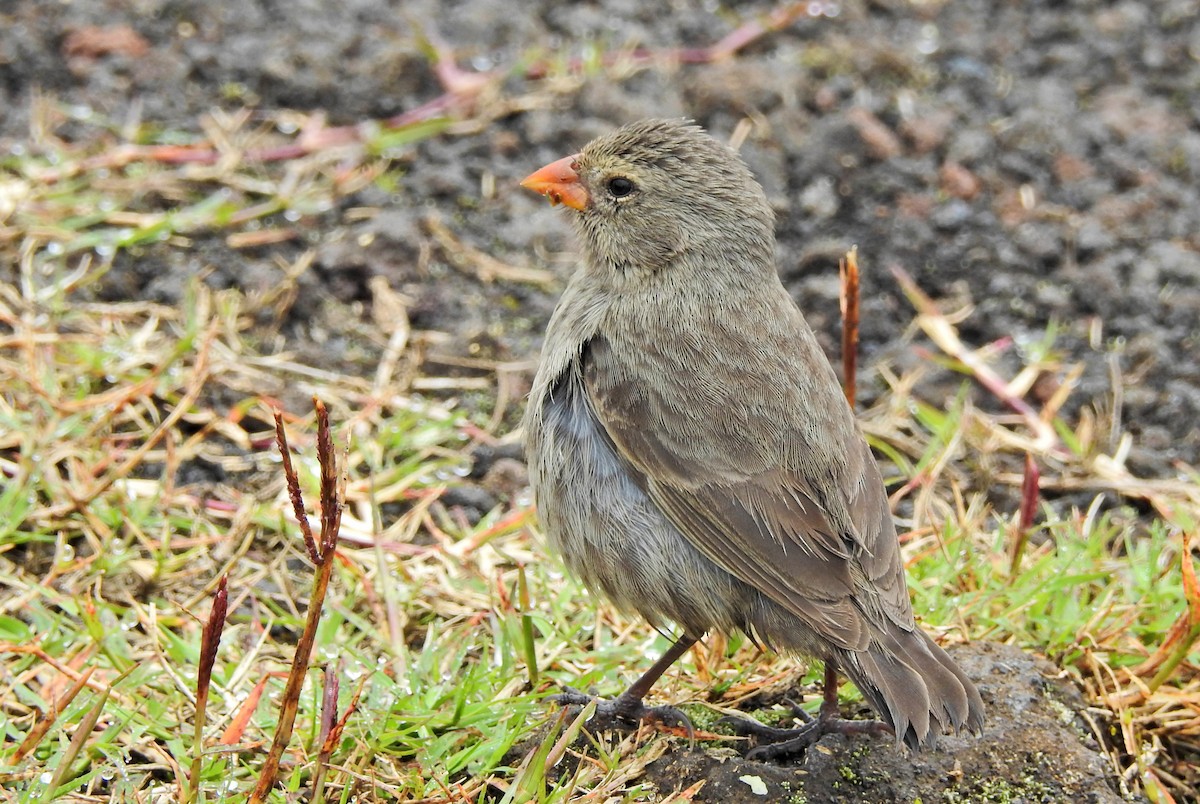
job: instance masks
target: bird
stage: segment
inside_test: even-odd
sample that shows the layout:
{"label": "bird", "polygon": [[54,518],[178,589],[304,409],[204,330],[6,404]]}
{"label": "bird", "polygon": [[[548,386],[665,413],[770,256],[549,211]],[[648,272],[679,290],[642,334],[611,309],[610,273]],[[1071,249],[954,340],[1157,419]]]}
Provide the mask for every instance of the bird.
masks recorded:
{"label": "bird", "polygon": [[[675,627],[680,635],[664,656],[619,696],[598,702],[598,712],[612,722],[689,722],[675,708],[646,706],[644,699],[663,672],[705,634],[742,632],[761,645],[824,662],[824,696],[819,715],[797,729],[774,729],[748,721],[736,729],[752,737],[754,758],[771,759],[802,753],[826,732],[888,734],[913,749],[930,747],[945,730],[982,730],[985,708],[975,684],[915,622],[882,474],[825,354],[776,269],[774,214],[758,181],[738,154],[688,119],[648,119],[627,124],[534,172],[520,183],[569,211],[584,252],[550,319],[522,425],[532,493],[544,538],[585,586],[660,629]],[[837,690],[839,671],[853,681],[880,720],[851,720],[839,716]],[[579,704],[591,698],[569,689],[558,701]]]}

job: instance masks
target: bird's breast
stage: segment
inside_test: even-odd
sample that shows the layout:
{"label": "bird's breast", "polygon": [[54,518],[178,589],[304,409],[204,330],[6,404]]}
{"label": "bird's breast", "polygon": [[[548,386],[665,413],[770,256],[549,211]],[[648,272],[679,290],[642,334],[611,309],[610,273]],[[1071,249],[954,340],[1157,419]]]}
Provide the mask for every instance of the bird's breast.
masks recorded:
{"label": "bird's breast", "polygon": [[[547,387],[545,395],[531,402],[537,410],[527,423],[527,447],[530,476],[541,523],[549,544],[586,586],[605,595],[623,610],[637,612],[654,624],[678,623],[691,633],[734,629],[744,621],[748,590],[698,552],[647,496],[636,473],[622,459],[589,405],[577,365],[571,367]],[[714,593],[697,596],[698,589]]]}

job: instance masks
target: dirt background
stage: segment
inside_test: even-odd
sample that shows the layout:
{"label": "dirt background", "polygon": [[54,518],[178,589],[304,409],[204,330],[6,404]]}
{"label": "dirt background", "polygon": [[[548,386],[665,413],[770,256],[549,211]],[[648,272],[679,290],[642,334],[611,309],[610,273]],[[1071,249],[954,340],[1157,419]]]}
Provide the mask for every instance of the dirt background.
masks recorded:
{"label": "dirt background", "polygon": [[[423,220],[436,213],[462,241],[509,263],[569,270],[572,239],[565,217],[515,185],[523,175],[620,123],[648,115],[687,115],[726,138],[745,116],[755,124],[742,150],[777,209],[781,271],[832,353],[837,331],[836,258],[856,243],[864,262],[862,361],[918,359],[898,341],[913,313],[886,266],[900,264],[949,309],[974,305],[961,333],[971,346],[1012,338],[1004,367],[1015,371],[1055,321],[1054,351],[1085,368],[1066,414],[1093,405],[1114,432],[1135,436],[1129,464],[1137,474],[1163,476],[1200,463],[1200,16],[1196,1],[1041,4],[978,0],[950,3],[889,1],[865,3],[808,3],[813,12],[724,63],[605,72],[473,132],[433,137],[398,155],[408,174],[394,194],[371,187],[304,221],[308,239],[253,251],[228,249],[220,235],[196,237],[193,254],[153,250],[120,258],[99,292],[109,297],[179,299],[188,278],[203,269],[210,284],[258,289],[278,281],[278,263],[316,244],[320,252],[284,335],[305,352],[319,341],[322,360],[371,360],[370,348],[337,336],[352,327],[341,304],[370,300],[368,280],[379,275],[412,299],[413,328],[453,334],[440,348],[516,362],[534,355],[558,288],[471,281],[430,244]],[[388,117],[436,97],[442,90],[414,31],[440,34],[465,70],[511,69],[502,91],[527,95],[540,89],[520,68],[540,58],[706,45],[774,7],[766,3],[673,2],[666,8],[625,0],[571,4],[528,2],[517,11],[495,0],[302,2],[97,0],[0,4],[0,137],[8,146],[29,136],[30,97],[39,90],[71,105],[81,136],[98,117],[118,126],[135,118],[188,132],[215,107],[320,110],[332,125]],[[89,47],[89,26],[132,31],[145,47]],[[374,220],[347,223],[347,209],[382,207]],[[920,389],[932,399],[956,387],[957,377]],[[875,385],[862,382],[866,404]]]}
{"label": "dirt background", "polygon": [[[216,108],[290,109],[322,113],[333,126],[389,117],[431,100],[444,91],[415,32],[439,33],[463,70],[508,70],[495,93],[525,102],[483,126],[464,125],[396,152],[405,177],[393,192],[372,186],[301,218],[302,238],[257,249],[232,249],[221,232],[193,234],[191,251],[151,246],[120,256],[93,294],[178,302],[190,277],[257,292],[279,281],[280,266],[315,248],[297,303],[262,343],[298,351],[302,360],[371,370],[384,344],[366,336],[375,276],[407,296],[426,371],[495,374],[499,363],[519,395],[559,287],[484,279],[462,269],[430,230],[434,218],[459,241],[510,265],[568,272],[573,241],[565,216],[515,186],[531,170],[623,122],[650,115],[690,116],[724,138],[745,118],[753,124],[741,149],[777,209],[781,272],[831,354],[838,350],[837,258],[856,243],[864,265],[861,398],[868,405],[880,391],[868,368],[884,358],[900,368],[922,358],[903,337],[914,313],[886,266],[901,265],[947,309],[974,307],[959,329],[970,346],[1011,339],[999,365],[1010,376],[1043,341],[1052,321],[1060,362],[1084,367],[1064,414],[1068,421],[1092,408],[1114,447],[1123,431],[1134,436],[1128,464],[1140,476],[1183,476],[1200,462],[1200,3],[1184,0],[1035,4],[995,1],[807,3],[810,13],[723,63],[610,69],[558,82],[529,76],[526,67],[539,60],[707,45],[774,6],[767,3],[526,2],[448,1],[103,0],[58,2],[0,2],[0,152],[16,154],[31,135],[31,110],[37,92],[66,103],[70,118],[56,133],[67,140],[139,120],[200,136],[200,119]],[[918,393],[941,405],[961,379],[945,371],[931,375]],[[1032,800],[1083,800],[1062,787]],[[996,408],[996,401],[976,388],[973,403]]]}

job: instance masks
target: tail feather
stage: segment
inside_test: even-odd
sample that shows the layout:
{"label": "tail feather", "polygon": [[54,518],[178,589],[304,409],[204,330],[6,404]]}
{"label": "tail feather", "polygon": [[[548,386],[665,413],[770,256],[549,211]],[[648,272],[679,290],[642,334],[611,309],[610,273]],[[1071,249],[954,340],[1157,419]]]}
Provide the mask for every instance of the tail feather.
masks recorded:
{"label": "tail feather", "polygon": [[930,732],[931,711],[927,686],[921,677],[909,667],[890,654],[872,649],[852,657],[843,667],[847,674],[879,714],[892,728],[897,738],[912,748],[918,748]]}
{"label": "tail feather", "polygon": [[973,732],[981,732],[984,722],[984,705],[977,687],[948,654],[927,635],[918,631],[925,644],[925,648],[941,667],[951,672],[961,686],[966,695],[966,708],[958,707],[951,715],[950,724],[953,729],[959,730],[964,727]]}
{"label": "tail feather", "polygon": [[845,651],[841,662],[846,673],[885,721],[894,729],[897,739],[914,749],[933,746],[938,735],[948,729],[958,730],[965,727],[977,732],[983,725],[983,704],[976,687],[947,654],[919,629],[908,631],[895,628],[876,634],[869,648],[860,652]]}

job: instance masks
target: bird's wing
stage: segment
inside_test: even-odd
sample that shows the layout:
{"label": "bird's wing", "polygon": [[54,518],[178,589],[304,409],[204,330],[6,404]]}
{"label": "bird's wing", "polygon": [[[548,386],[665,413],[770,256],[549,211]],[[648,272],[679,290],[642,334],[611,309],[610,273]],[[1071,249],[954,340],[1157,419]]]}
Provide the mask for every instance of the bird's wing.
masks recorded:
{"label": "bird's wing", "polygon": [[[603,338],[590,340],[583,351],[585,385],[595,414],[647,493],[683,534],[710,560],[801,618],[832,644],[851,650],[864,650],[869,640],[868,622],[886,619],[911,629],[912,615],[883,484],[876,465],[848,410],[844,414],[850,426],[839,457],[842,473],[819,457],[804,460],[781,460],[773,466],[762,460],[761,444],[738,444],[737,439],[746,437],[743,428],[723,426],[720,417],[735,415],[732,410],[714,410],[679,427],[656,389],[637,384]],[[840,485],[836,499],[818,491],[822,483]],[[689,441],[686,427],[702,430]],[[805,456],[803,443],[789,454]],[[716,443],[719,449],[706,454],[704,446]],[[784,414],[775,425],[786,427]],[[839,483],[841,473],[851,483]]]}

